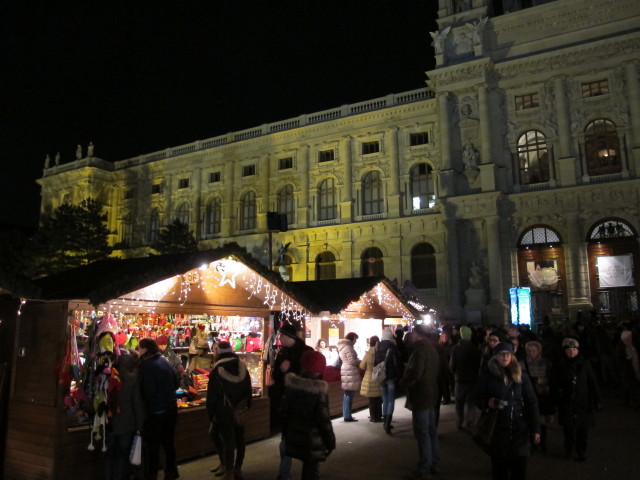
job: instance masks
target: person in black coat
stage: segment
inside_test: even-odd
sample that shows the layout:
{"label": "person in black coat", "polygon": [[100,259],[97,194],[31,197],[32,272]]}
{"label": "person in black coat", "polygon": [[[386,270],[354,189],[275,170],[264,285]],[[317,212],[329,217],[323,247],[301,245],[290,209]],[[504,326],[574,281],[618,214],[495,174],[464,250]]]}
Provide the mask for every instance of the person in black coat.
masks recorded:
{"label": "person in black coat", "polygon": [[455,380],[455,400],[456,422],[457,428],[461,430],[466,427],[469,430],[475,422],[476,418],[475,395],[475,389],[480,367],[481,355],[480,349],[472,342],[472,330],[466,326],[460,327],[460,339],[457,344],[453,347],[450,362],[450,368]]}
{"label": "person in black coat", "polygon": [[249,408],[252,396],[251,378],[245,365],[233,351],[229,342],[224,341],[216,344],[214,364],[210,373],[207,392],[207,409],[211,423],[210,430],[211,437],[216,447],[221,464],[213,469],[217,476],[230,480],[242,478],[241,471],[245,453],[244,424],[240,415]]}
{"label": "person in black coat", "polygon": [[382,332],[382,339],[376,349],[374,360],[374,366],[386,360],[386,379],[380,384],[382,393],[382,417],[385,432],[390,434],[393,427],[392,421],[394,410],[397,385],[400,378],[400,367],[401,361],[399,352],[393,334],[389,328],[385,328]]}
{"label": "person in black coat", "polygon": [[[302,480],[319,479],[318,464],[326,459],[336,446],[336,441],[329,413],[328,398],[328,384],[320,378],[326,365],[326,359],[321,353],[311,350],[306,350],[301,357],[302,374],[298,375],[294,373],[288,373],[285,378],[285,392],[280,409],[282,430],[281,453],[289,457],[303,460]],[[284,475],[282,471],[278,478],[287,478],[289,474]]]}
{"label": "person in black coat", "polygon": [[563,428],[564,438],[565,456],[570,457],[575,447],[578,461],[586,461],[587,436],[588,427],[593,425],[595,412],[600,407],[600,397],[599,390],[594,372],[588,360],[582,357],[579,351],[579,341],[573,338],[565,338],[562,343],[565,355],[553,365],[551,376],[551,391],[558,410],[558,422]]}
{"label": "person in black coat", "polygon": [[487,368],[481,371],[477,387],[477,405],[481,410],[494,409],[499,411],[489,451],[491,457],[493,480],[509,479],[514,480],[524,480],[526,476],[527,458],[529,454],[529,441],[537,445],[540,440],[540,431],[538,421],[538,404],[534,389],[529,378],[514,355],[513,345],[509,342],[502,342],[493,350],[494,356],[488,363]]}
{"label": "person in black coat", "polygon": [[138,350],[140,355],[139,376],[142,397],[146,411],[142,435],[142,451],[144,475],[145,480],[157,478],[159,466],[159,453],[161,445],[165,453],[165,480],[179,478],[176,460],[175,439],[175,428],[177,420],[177,404],[176,391],[179,386],[179,380],[173,368],[166,359],[162,357],[155,339],[143,338],[138,345]]}

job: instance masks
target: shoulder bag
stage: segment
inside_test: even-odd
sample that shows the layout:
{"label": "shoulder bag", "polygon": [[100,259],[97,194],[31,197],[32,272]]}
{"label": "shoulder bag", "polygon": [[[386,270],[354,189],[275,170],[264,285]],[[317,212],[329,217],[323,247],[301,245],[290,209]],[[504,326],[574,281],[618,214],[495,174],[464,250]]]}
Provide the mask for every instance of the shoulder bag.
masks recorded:
{"label": "shoulder bag", "polygon": [[386,380],[386,364],[390,349],[392,348],[388,348],[385,355],[385,359],[373,367],[372,376],[372,380],[378,383],[381,383]]}

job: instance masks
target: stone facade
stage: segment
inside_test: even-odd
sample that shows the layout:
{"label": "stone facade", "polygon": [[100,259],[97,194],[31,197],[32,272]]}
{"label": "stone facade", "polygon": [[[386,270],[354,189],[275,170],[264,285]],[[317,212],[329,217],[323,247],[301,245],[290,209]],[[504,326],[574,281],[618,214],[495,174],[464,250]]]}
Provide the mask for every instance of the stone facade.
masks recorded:
{"label": "stone facade", "polygon": [[[636,315],[637,286],[608,292],[598,287],[594,263],[601,254],[631,254],[638,272],[637,233],[639,226],[640,148],[640,2],[633,0],[581,0],[543,1],[439,0],[438,32],[432,32],[437,67],[428,73],[427,88],[319,112],[113,163],[91,157],[45,168],[41,179],[43,216],[65,201],[75,202],[89,196],[105,202],[117,256],[145,255],[159,228],[177,218],[187,221],[203,249],[232,241],[240,243],[259,259],[269,264],[267,212],[289,213],[288,232],[273,233],[274,245],[289,243],[286,262],[292,280],[312,280],[334,271],[338,278],[358,277],[364,273],[383,273],[439,312],[442,320],[477,320],[501,323],[508,320],[509,287],[526,284],[532,269],[552,269],[559,274],[559,281],[534,293],[534,315],[563,318],[593,309],[602,314]],[[607,235],[608,253],[597,253],[595,230],[613,223],[630,235]],[[554,241],[535,240],[540,233],[551,232]],[[473,268],[481,283],[469,285]]]}

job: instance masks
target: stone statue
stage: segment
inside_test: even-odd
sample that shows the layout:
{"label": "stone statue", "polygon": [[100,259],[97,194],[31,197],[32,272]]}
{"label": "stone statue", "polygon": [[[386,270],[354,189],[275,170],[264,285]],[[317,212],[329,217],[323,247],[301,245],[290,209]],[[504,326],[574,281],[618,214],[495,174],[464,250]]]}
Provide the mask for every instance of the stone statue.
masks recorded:
{"label": "stone statue", "polygon": [[50,167],[50,156],[51,155],[47,154],[45,159],[44,168],[47,169]]}
{"label": "stone statue", "polygon": [[82,159],[82,149],[81,145],[77,145],[76,154],[76,159],[78,160]]}
{"label": "stone statue", "polygon": [[479,170],[478,166],[480,157],[480,153],[473,143],[469,142],[465,146],[463,150],[462,157],[465,171],[473,170],[471,171]]}
{"label": "stone statue", "polygon": [[93,157],[94,151],[94,145],[91,141],[88,146],[87,155],[89,157]]}
{"label": "stone statue", "polygon": [[286,243],[288,244],[281,244],[281,245],[278,250],[278,255],[277,264],[283,266],[284,264],[284,257],[286,253],[291,242]]}
{"label": "stone statue", "polygon": [[486,24],[488,20],[488,16],[483,18],[479,17],[477,22],[471,23],[467,23],[466,25],[471,28],[473,34],[472,39],[474,45],[482,45],[483,34]]}
{"label": "stone statue", "polygon": [[475,261],[471,263],[470,269],[469,286],[473,289],[479,289],[483,288],[482,281],[482,273],[480,267]]}
{"label": "stone statue", "polygon": [[60,154],[58,151],[55,156],[54,162],[57,167],[60,163]]}
{"label": "stone statue", "polygon": [[446,38],[448,34],[452,27],[450,26],[441,31],[430,32],[431,38],[432,36],[433,41],[432,45],[434,46],[435,54],[440,55],[444,53],[444,45]]}

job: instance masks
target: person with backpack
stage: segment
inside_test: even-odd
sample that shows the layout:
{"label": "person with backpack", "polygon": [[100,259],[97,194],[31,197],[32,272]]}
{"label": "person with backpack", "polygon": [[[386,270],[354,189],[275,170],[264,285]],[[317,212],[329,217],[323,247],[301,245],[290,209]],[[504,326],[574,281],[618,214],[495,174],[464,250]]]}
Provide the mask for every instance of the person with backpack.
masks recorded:
{"label": "person with backpack", "polygon": [[245,364],[233,351],[229,342],[224,341],[216,344],[214,359],[214,364],[210,373],[207,392],[207,409],[211,423],[210,428],[210,434],[219,456],[220,464],[212,470],[216,477],[222,477],[226,480],[238,480],[242,478],[241,469],[245,455],[244,424],[243,418],[250,405],[252,395],[251,378]]}

